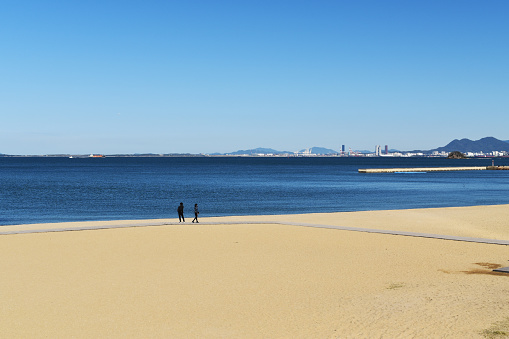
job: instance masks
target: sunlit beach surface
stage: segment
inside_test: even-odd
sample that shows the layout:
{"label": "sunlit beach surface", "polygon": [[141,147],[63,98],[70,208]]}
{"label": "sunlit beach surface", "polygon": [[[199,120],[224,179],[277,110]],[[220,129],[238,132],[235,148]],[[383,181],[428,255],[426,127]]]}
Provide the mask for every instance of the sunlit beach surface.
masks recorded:
{"label": "sunlit beach surface", "polygon": [[[509,240],[509,205],[292,215],[202,218],[199,225],[188,222],[179,225],[174,219],[1,226],[0,231],[38,231],[102,226],[106,229],[0,235],[0,338],[91,338],[95,337],[174,338],[368,338],[420,337],[481,338],[509,334],[509,274],[492,272],[494,268],[509,266],[509,246],[500,245],[286,225],[279,222],[319,224],[447,235],[451,236]],[[106,228],[137,225],[142,227]]]}

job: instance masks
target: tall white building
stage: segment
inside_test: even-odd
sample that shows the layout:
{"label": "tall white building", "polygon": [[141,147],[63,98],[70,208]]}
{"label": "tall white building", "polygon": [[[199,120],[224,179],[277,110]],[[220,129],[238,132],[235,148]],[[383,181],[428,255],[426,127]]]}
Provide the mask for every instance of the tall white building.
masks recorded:
{"label": "tall white building", "polygon": [[380,156],[381,154],[381,146],[379,145],[377,145],[375,149],[375,154],[376,156]]}

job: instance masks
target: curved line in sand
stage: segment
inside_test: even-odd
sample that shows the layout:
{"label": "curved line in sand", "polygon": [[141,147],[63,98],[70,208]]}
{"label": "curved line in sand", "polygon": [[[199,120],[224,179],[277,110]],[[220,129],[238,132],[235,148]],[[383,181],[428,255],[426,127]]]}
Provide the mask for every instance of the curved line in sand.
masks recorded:
{"label": "curved line in sand", "polygon": [[[490,244],[503,245],[509,245],[509,240],[504,240],[481,238],[454,236],[434,234],[413,232],[387,230],[341,226],[337,226],[321,224],[302,223],[294,222],[275,221],[253,222],[249,221],[241,222],[225,222],[203,222],[199,225],[243,225],[247,224],[260,225],[274,224],[294,226],[333,229],[349,231],[373,233],[404,236],[419,237],[437,239],[458,241]],[[82,226],[78,227],[68,227],[45,229],[17,230],[15,231],[0,231],[0,235],[21,234],[37,233],[60,232],[107,229],[138,227],[160,226],[179,225],[179,222],[167,222],[155,223],[136,223],[125,225]]]}

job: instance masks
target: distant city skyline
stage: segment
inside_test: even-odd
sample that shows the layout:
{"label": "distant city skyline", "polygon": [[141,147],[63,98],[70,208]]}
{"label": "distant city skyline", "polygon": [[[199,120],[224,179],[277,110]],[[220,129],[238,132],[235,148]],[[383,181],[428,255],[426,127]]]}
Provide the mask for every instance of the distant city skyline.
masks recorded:
{"label": "distant city skyline", "polygon": [[[467,156],[471,157],[478,156],[509,156],[509,140],[501,140],[491,137],[485,137],[478,140],[471,140],[467,138],[453,140],[445,145],[431,149],[413,150],[390,149],[388,145],[376,145],[374,151],[365,149],[353,149],[342,144],[340,149],[332,149],[316,146],[298,150],[281,150],[270,148],[258,148],[228,152],[214,152],[182,153],[178,152],[170,153],[156,153],[152,152],[140,153],[111,153],[105,155],[112,156],[182,156],[247,155],[286,155],[307,156],[320,155],[343,156],[354,156],[358,155],[375,156],[421,156],[423,155],[448,156],[450,152],[457,151],[462,152]],[[101,158],[106,154],[96,153],[58,153],[36,154],[0,154],[3,156],[69,156]]]}
{"label": "distant city skyline", "polygon": [[103,2],[9,1],[1,5],[0,20],[2,51],[0,55],[0,154],[224,153],[259,147],[294,150],[317,146],[340,150],[342,144],[357,150],[373,150],[379,145],[402,150],[433,149],[459,138],[479,139],[486,136],[507,140],[506,126],[509,118],[509,24],[507,17],[509,2],[504,0],[478,1],[433,0],[429,1],[376,0],[295,2],[286,0],[247,2],[216,1],[128,2],[115,0]]}

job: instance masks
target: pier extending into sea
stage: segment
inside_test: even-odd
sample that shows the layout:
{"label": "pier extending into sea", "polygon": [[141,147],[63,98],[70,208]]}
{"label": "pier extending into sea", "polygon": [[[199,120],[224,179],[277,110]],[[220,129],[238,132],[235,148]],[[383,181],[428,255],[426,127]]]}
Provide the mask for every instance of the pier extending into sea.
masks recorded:
{"label": "pier extending into sea", "polygon": [[363,169],[359,169],[358,172],[361,173],[401,173],[424,172],[428,172],[451,171],[469,171],[478,170],[476,171],[483,170],[509,170],[509,166],[473,166],[469,167],[440,167],[418,168],[385,168]]}

